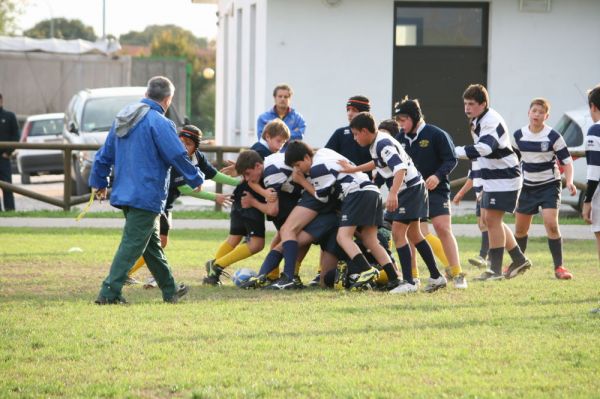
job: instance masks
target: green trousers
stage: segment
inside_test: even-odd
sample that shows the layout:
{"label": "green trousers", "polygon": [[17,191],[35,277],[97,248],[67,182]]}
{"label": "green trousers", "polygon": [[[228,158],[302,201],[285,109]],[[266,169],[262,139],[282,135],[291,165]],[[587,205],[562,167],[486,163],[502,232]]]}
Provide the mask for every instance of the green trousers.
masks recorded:
{"label": "green trousers", "polygon": [[143,255],[148,268],[162,291],[163,299],[167,300],[173,297],[177,288],[165,255],[160,243],[159,228],[159,215],[149,211],[124,206],[123,210],[125,221],[121,242],[113,260],[109,274],[103,282],[100,292],[101,295],[110,300],[120,297],[123,285],[128,272],[139,258]]}

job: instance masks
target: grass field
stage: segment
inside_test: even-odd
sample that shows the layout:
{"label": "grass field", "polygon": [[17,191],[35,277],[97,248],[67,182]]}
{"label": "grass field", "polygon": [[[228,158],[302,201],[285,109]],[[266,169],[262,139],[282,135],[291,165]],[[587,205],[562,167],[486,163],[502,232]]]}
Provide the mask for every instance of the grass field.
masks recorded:
{"label": "grass field", "polygon": [[[201,230],[174,230],[167,253],[177,279],[191,286],[189,297],[177,305],[163,304],[157,291],[128,286],[124,292],[131,305],[98,307],[92,304],[121,236],[118,230],[0,229],[0,397],[135,397],[232,398],[289,397],[398,398],[465,397],[580,398],[600,397],[600,347],[598,343],[600,317],[588,311],[598,305],[600,273],[593,240],[565,242],[565,259],[576,278],[571,281],[555,281],[545,240],[532,239],[528,251],[535,267],[519,279],[489,283],[472,283],[464,293],[450,288],[431,295],[420,293],[405,297],[376,292],[357,293],[311,290],[288,292],[240,291],[229,283],[219,289],[200,286],[204,261],[208,259],[226,232]],[[462,260],[477,253],[478,240],[459,238]],[[302,272],[305,280],[314,274],[317,252],[311,252]],[[257,269],[265,253],[240,264]],[[72,246],[84,249],[82,253],[67,253]],[[478,270],[466,267],[472,277]]]}

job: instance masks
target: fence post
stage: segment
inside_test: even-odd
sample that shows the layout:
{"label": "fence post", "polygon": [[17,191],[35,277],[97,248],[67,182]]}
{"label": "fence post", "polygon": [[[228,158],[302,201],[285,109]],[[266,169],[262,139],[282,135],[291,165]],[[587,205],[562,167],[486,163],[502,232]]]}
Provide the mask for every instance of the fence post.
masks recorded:
{"label": "fence post", "polygon": [[[216,154],[217,160],[216,158],[217,169],[221,169],[223,166],[223,152],[221,148],[217,148]],[[223,187],[222,183],[217,183],[216,186],[216,193],[221,194],[223,191]],[[221,211],[222,209],[221,205],[215,202],[215,211]]]}
{"label": "fence post", "polygon": [[71,206],[71,183],[72,185],[71,176],[71,155],[72,151],[69,147],[63,150],[64,183],[63,188],[64,186],[63,197],[64,206],[63,204],[63,210],[69,211]]}

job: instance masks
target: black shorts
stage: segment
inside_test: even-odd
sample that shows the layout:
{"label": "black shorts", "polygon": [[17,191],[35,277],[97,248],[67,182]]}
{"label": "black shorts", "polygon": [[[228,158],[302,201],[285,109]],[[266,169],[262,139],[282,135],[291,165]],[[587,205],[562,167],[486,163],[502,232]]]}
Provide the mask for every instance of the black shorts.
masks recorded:
{"label": "black shorts", "polygon": [[383,224],[383,205],[379,191],[365,190],[348,194],[342,203],[341,213],[340,226],[379,226]]}
{"label": "black shorts", "polygon": [[264,215],[262,215],[262,219],[258,219],[255,217],[248,217],[238,210],[233,209],[230,214],[230,229],[229,234],[239,236],[252,236],[264,238],[265,236],[265,224]]}
{"label": "black shorts", "polygon": [[336,199],[330,198],[328,202],[322,202],[317,199],[313,196],[308,193],[309,192],[304,191],[300,199],[298,200],[297,205],[316,211],[318,213],[327,213],[335,211],[339,204],[340,203]]}
{"label": "black shorts", "polygon": [[539,186],[523,186],[519,196],[516,212],[523,214],[531,215],[538,214],[540,206],[543,209],[559,209],[561,202],[561,189],[562,189],[560,181],[557,181]]}
{"label": "black shorts", "polygon": [[172,214],[170,211],[166,211],[160,214],[160,221],[159,234],[163,236],[168,236],[169,232],[172,227]]}
{"label": "black shorts", "polygon": [[398,208],[396,211],[389,213],[389,219],[395,222],[400,222],[406,224],[414,221],[428,218],[428,193],[424,184],[420,184],[406,188],[398,194]]}
{"label": "black shorts", "polygon": [[446,191],[433,190],[428,192],[429,202],[428,211],[428,215],[430,219],[438,216],[451,214],[451,210],[450,193]]}
{"label": "black shorts", "polygon": [[304,227],[303,231],[309,234],[314,238],[314,242],[320,242],[322,238],[326,237],[329,233],[331,231],[337,232],[338,224],[338,217],[335,213],[331,212],[324,214],[319,214],[305,227]]}
{"label": "black shorts", "polygon": [[519,189],[514,191],[498,192],[489,192],[483,191],[481,198],[481,209],[501,210],[510,213],[514,213],[519,193]]}

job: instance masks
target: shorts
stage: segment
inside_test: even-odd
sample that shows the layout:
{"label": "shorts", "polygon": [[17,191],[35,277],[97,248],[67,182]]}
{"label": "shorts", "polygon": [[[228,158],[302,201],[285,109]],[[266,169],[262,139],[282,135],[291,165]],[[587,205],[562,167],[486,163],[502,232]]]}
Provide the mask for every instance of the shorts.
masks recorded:
{"label": "shorts", "polygon": [[428,199],[429,203],[428,210],[428,215],[430,219],[438,216],[451,214],[451,210],[450,193],[446,191],[433,190],[428,192]]}
{"label": "shorts", "polygon": [[522,214],[533,215],[538,214],[540,206],[543,209],[557,209],[560,207],[561,199],[561,185],[560,180],[539,186],[523,186],[518,199],[516,212]]}
{"label": "shorts", "polygon": [[379,226],[383,224],[383,205],[379,191],[365,190],[348,194],[342,203],[340,226]]}
{"label": "shorts", "polygon": [[593,233],[600,232],[600,189],[597,188],[592,198],[591,205],[591,216],[592,222],[591,229]]}
{"label": "shorts", "polygon": [[252,236],[264,238],[265,236],[265,225],[264,214],[261,220],[254,217],[247,217],[238,210],[233,209],[230,214],[230,228],[229,233],[230,235],[245,236]]}
{"label": "shorts", "polygon": [[336,214],[332,212],[324,214],[319,214],[305,227],[304,227],[303,231],[309,234],[314,238],[314,242],[320,242],[320,240],[327,236],[330,231],[337,232],[338,224],[338,218]]}
{"label": "shorts", "polygon": [[339,203],[336,199],[330,198],[328,202],[322,202],[313,196],[308,193],[309,192],[304,191],[301,197],[298,201],[297,205],[316,211],[318,213],[329,213],[335,211],[339,204]]}
{"label": "shorts", "polygon": [[160,214],[160,221],[159,234],[163,236],[168,236],[169,232],[172,227],[172,214],[170,211],[166,211]]}
{"label": "shorts", "polygon": [[428,193],[424,184],[419,184],[414,186],[406,188],[398,194],[398,208],[396,211],[389,213],[389,217],[392,221],[407,224],[414,221],[428,218]]}
{"label": "shorts", "polygon": [[296,196],[292,196],[286,193],[280,193],[278,198],[279,204],[279,211],[277,216],[273,218],[267,218],[272,221],[277,230],[280,230],[290,214],[298,203],[299,198]]}
{"label": "shorts", "polygon": [[516,206],[517,201],[519,194],[519,189],[514,191],[498,192],[489,192],[483,191],[481,198],[481,209],[501,210],[510,213],[514,213]]}

